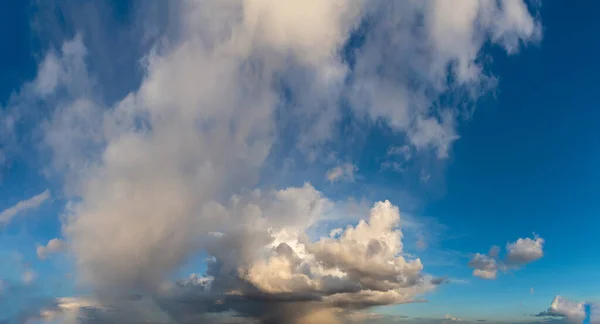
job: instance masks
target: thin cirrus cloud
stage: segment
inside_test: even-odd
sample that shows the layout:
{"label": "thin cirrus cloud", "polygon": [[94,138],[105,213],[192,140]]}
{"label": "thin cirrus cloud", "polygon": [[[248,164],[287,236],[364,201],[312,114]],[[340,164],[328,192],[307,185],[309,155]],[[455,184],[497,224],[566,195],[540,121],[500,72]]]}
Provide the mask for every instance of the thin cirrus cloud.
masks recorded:
{"label": "thin cirrus cloud", "polygon": [[[487,254],[476,253],[468,263],[469,267],[473,268],[473,275],[480,278],[489,280],[497,278],[498,271],[506,271],[512,269],[517,269],[527,264],[537,260],[543,257],[543,251],[544,239],[536,235],[532,238],[520,238],[516,241],[507,243],[506,248],[506,257],[503,259],[499,258],[500,248],[496,246],[492,247]],[[533,293],[533,287],[530,292]]]}
{"label": "thin cirrus cloud", "polygon": [[[98,296],[96,316],[107,316],[107,322],[122,322],[157,314],[184,323],[213,321],[216,315],[234,311],[237,318],[250,318],[263,323],[334,323],[368,307],[424,301],[423,294],[434,292],[441,281],[424,272],[420,258],[401,258],[403,249],[399,207],[386,200],[375,203],[362,219],[336,232],[335,237],[312,240],[307,235],[308,229],[321,221],[334,203],[310,183],[269,191],[258,186],[267,161],[286,138],[303,153],[326,150],[338,136],[343,113],[339,103],[347,102],[353,116],[383,123],[406,138],[412,155],[429,151],[438,159],[448,158],[453,143],[459,139],[458,124],[479,98],[495,87],[495,80],[478,56],[490,43],[513,55],[524,45],[541,39],[541,24],[523,1],[462,1],[459,5],[445,1],[261,1],[243,0],[239,1],[181,1],[164,13],[172,26],[141,59],[144,75],[140,84],[109,105],[102,101],[102,89],[96,85],[94,72],[87,62],[95,56],[86,45],[85,33],[70,38],[42,61],[36,79],[22,87],[22,102],[44,102],[49,118],[42,123],[39,146],[52,156],[44,171],[54,179],[58,178],[69,205],[62,226],[67,247],[56,244],[72,255],[80,281]],[[191,257],[203,251],[211,256],[204,279],[186,283],[164,281]],[[330,181],[353,178],[355,168],[341,165],[327,176]],[[461,105],[437,106],[440,96],[461,96]],[[512,262],[520,262],[532,252],[515,245]],[[128,298],[138,291],[152,295],[151,301]],[[50,243],[41,249],[41,257],[59,249]],[[355,35],[365,40],[357,46],[348,40]],[[9,105],[8,113],[19,110]],[[287,95],[280,94],[283,83]]]}
{"label": "thin cirrus cloud", "polygon": [[341,181],[348,181],[353,182],[355,179],[355,172],[359,169],[355,165],[347,163],[342,165],[335,167],[329,170],[326,174],[326,179],[331,183]]}
{"label": "thin cirrus cloud", "polygon": [[50,198],[50,190],[45,190],[45,191],[30,198],[25,200],[20,201],[14,205],[0,212],[0,225],[6,224],[10,222],[14,217],[21,213],[31,210],[35,209],[41,205],[44,202]]}

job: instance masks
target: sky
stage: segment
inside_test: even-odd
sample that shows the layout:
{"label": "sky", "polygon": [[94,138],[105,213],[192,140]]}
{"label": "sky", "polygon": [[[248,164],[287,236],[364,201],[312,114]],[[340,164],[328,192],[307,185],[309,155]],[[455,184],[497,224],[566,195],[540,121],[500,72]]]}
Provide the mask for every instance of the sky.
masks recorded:
{"label": "sky", "polygon": [[600,182],[596,99],[594,88],[600,45],[593,40],[600,25],[593,2],[438,0],[416,1],[281,1],[273,0],[191,1],[0,1],[0,39],[5,45],[0,55],[0,324],[109,323],[445,323],[600,323],[597,242]]}

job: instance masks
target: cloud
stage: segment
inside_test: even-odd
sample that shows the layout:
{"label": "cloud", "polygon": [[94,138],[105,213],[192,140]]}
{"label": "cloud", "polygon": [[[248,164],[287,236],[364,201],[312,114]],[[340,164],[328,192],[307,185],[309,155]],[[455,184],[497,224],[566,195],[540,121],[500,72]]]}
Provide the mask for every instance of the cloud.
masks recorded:
{"label": "cloud", "polygon": [[586,323],[595,324],[600,323],[600,316],[598,315],[600,310],[599,305],[583,302],[578,303],[576,302],[570,301],[560,296],[555,296],[549,308],[545,311],[539,313],[535,316],[544,317],[564,317],[571,323]]}
{"label": "cloud", "polygon": [[354,174],[357,170],[356,166],[352,164],[345,164],[343,165],[337,166],[331,169],[326,173],[326,177],[328,181],[332,183],[339,181],[344,180],[352,182],[354,181]]}
{"label": "cloud", "polygon": [[11,219],[19,214],[36,208],[44,202],[50,198],[50,194],[49,190],[45,190],[45,191],[41,193],[26,200],[19,201],[18,203],[13,206],[6,209],[0,213],[0,224],[7,224]]}
{"label": "cloud", "polygon": [[484,279],[496,279],[498,270],[498,265],[495,259],[489,256],[482,254],[477,253],[469,263],[469,267],[474,268],[473,273],[474,276]]}
{"label": "cloud", "polygon": [[54,239],[49,240],[45,246],[42,245],[38,245],[36,251],[37,255],[39,259],[44,260],[51,254],[62,252],[64,251],[66,247],[66,243],[62,240],[57,238],[52,238]]}
{"label": "cloud", "polygon": [[543,251],[544,239],[543,239],[536,235],[534,239],[528,238],[519,238],[516,242],[512,243],[508,243],[506,247],[507,253],[507,263],[514,265],[523,265],[534,261],[540,259],[543,255]]}
{"label": "cloud", "polygon": [[[459,115],[469,111],[474,100],[495,86],[495,78],[487,72],[480,58],[483,45],[488,41],[501,46],[509,53],[515,53],[521,44],[536,42],[541,36],[540,23],[531,16],[525,3],[521,1],[484,2],[476,1],[464,1],[457,7],[445,1],[418,1],[399,4],[395,2],[386,2],[370,8],[370,27],[364,36],[365,45],[356,50],[351,97],[353,105],[373,118],[387,120],[393,128],[406,134],[411,145],[418,150],[433,148],[441,159],[447,157],[452,143],[459,138],[456,129]],[[462,93],[468,105],[441,107],[432,100],[445,93]],[[380,66],[386,66],[385,70],[379,70]],[[383,53],[395,53],[390,56]]]}
{"label": "cloud", "polygon": [[30,269],[26,269],[23,273],[21,277],[22,282],[28,285],[32,283],[33,283],[34,279],[35,281],[36,275],[34,271]]}
{"label": "cloud", "polygon": [[[496,44],[509,54],[540,37],[540,25],[522,1],[466,1],[457,7],[444,1],[412,2],[318,1],[239,1],[177,2],[167,12],[171,26],[141,59],[143,73],[139,85],[108,105],[88,65],[92,53],[79,33],[43,59],[35,80],[23,88],[20,98],[43,102],[48,118],[41,124],[42,154],[51,161],[44,170],[49,179],[60,179],[67,200],[62,231],[83,285],[89,286],[102,304],[110,304],[125,318],[139,309],[112,303],[134,292],[156,297],[139,311],[157,310],[183,322],[194,316],[201,318],[229,309],[262,322],[328,322],[342,313],[371,306],[422,301],[419,296],[435,289],[434,280],[422,272],[421,260],[401,257],[403,249],[399,209],[386,200],[374,205],[367,219],[337,231],[335,237],[311,240],[306,233],[329,209],[332,203],[310,184],[276,190],[257,189],[269,157],[288,152],[282,146],[296,148],[305,154],[326,150],[338,136],[344,114],[341,103],[347,104],[351,117],[383,122],[395,132],[405,136],[412,152],[434,151],[437,157],[446,159],[458,134],[459,117],[472,110],[478,97],[494,86],[494,77],[479,60],[485,43]],[[165,280],[190,257],[202,251],[212,256],[205,279],[191,278],[184,284],[165,289]],[[331,181],[354,178],[355,166],[343,165],[326,177]],[[439,104],[441,97],[457,98],[457,103]],[[423,172],[424,183],[430,174]]]}
{"label": "cloud", "polygon": [[461,319],[453,316],[449,314],[446,314],[444,318],[447,320],[454,321],[462,321]]}
{"label": "cloud", "polygon": [[[528,238],[520,238],[516,241],[507,243],[506,247],[507,253],[505,260],[499,258],[500,248],[496,246],[492,247],[487,255],[485,254],[476,253],[472,259],[468,263],[469,267],[473,268],[473,275],[485,279],[496,279],[498,271],[516,270],[525,265],[539,259],[543,256],[543,249],[544,239],[535,234],[534,239]],[[530,292],[533,293],[533,287]]]}

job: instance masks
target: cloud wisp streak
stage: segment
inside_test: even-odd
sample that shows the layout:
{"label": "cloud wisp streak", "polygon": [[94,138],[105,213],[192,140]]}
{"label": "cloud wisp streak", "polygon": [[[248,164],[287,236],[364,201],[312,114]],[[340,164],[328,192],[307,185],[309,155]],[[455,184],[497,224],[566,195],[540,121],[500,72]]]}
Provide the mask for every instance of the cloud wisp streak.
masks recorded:
{"label": "cloud wisp streak", "polygon": [[45,190],[45,191],[28,199],[20,201],[14,205],[0,212],[0,225],[4,225],[10,222],[17,215],[37,208],[44,202],[50,198],[50,190]]}

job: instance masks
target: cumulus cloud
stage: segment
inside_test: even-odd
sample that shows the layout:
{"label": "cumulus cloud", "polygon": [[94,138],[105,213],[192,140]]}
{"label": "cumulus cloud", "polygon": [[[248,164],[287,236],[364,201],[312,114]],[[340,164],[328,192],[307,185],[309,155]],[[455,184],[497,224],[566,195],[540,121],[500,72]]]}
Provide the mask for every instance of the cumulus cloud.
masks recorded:
{"label": "cumulus cloud", "polygon": [[326,173],[326,177],[328,181],[332,183],[335,182],[344,180],[349,181],[354,181],[354,174],[357,170],[356,166],[352,164],[342,164],[344,165],[337,166],[331,169]]}
{"label": "cumulus cloud", "polygon": [[20,201],[13,206],[6,209],[0,212],[0,225],[8,223],[11,219],[19,214],[36,208],[40,206],[44,202],[50,198],[50,194],[49,190],[45,190],[45,191],[28,199]]}
{"label": "cumulus cloud", "polygon": [[506,247],[507,253],[507,263],[517,265],[523,265],[534,261],[540,259],[543,255],[543,251],[544,239],[543,239],[536,235],[534,239],[528,238],[519,238],[516,242],[512,243],[508,243]]}
{"label": "cumulus cloud", "polygon": [[[387,201],[375,203],[366,221],[334,231],[333,237],[311,240],[305,232],[323,218],[332,203],[310,184],[278,190],[256,189],[268,158],[284,142],[305,152],[320,152],[336,135],[343,114],[340,103],[347,102],[352,116],[384,123],[407,138],[410,151],[433,150],[439,158],[446,158],[457,135],[458,120],[495,81],[480,59],[484,43],[494,43],[510,54],[540,37],[540,26],[523,1],[465,1],[456,6],[445,1],[385,2],[311,0],[294,2],[241,0],[237,1],[183,1],[173,5],[172,30],[142,58],[144,74],[139,86],[108,107],[87,68],[89,51],[79,34],[45,57],[35,79],[24,93],[48,104],[50,117],[42,125],[42,146],[52,159],[45,171],[50,179],[61,178],[68,204],[65,209],[63,234],[76,263],[79,279],[94,290],[101,303],[135,292],[155,296],[152,307],[181,322],[231,310],[266,323],[288,322],[330,322],[345,311],[373,306],[421,301],[419,296],[435,288],[435,281],[423,273],[420,259],[404,259],[399,209]],[[169,287],[166,277],[201,250],[213,256],[205,276],[195,276]],[[356,168],[345,164],[327,175],[328,180],[352,179]],[[517,242],[514,248],[514,261],[532,255]],[[456,103],[438,104],[447,93],[459,99]],[[53,249],[49,243],[40,254],[45,255]],[[130,313],[139,308],[117,307]]]}
{"label": "cumulus cloud", "polygon": [[54,239],[49,240],[45,246],[43,245],[38,245],[36,251],[37,255],[39,259],[44,260],[51,254],[62,252],[64,251],[66,247],[66,243],[62,240],[57,238],[52,238]]}
{"label": "cumulus cloud", "polygon": [[469,261],[469,267],[474,268],[473,273],[474,276],[479,277],[483,279],[496,279],[498,270],[498,266],[497,261],[493,258],[487,255],[476,253],[473,259]]}
{"label": "cumulus cloud", "polygon": [[600,317],[599,313],[600,309],[600,305],[583,302],[574,302],[566,299],[560,296],[555,296],[549,308],[545,311],[539,313],[535,316],[544,317],[564,317],[571,323],[586,323],[595,324],[600,323]]}
{"label": "cumulus cloud", "polygon": [[[485,279],[496,279],[498,271],[515,270],[527,264],[540,259],[543,255],[543,249],[544,239],[534,234],[534,239],[528,238],[520,238],[514,242],[508,242],[506,246],[506,257],[503,259],[500,258],[500,248],[496,246],[491,248],[487,255],[485,254],[476,253],[472,259],[468,263],[469,267],[473,268],[473,275]],[[530,292],[533,293],[533,287]]]}

